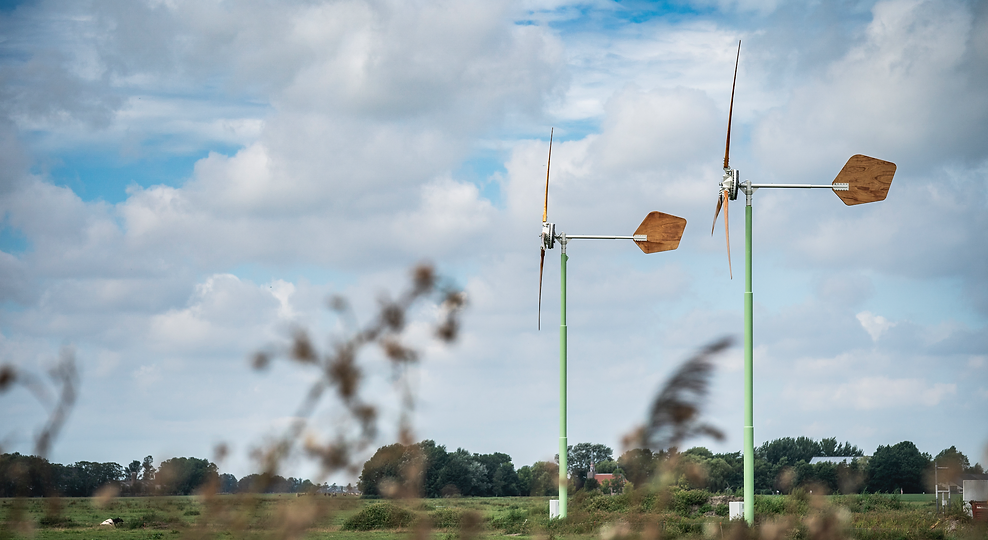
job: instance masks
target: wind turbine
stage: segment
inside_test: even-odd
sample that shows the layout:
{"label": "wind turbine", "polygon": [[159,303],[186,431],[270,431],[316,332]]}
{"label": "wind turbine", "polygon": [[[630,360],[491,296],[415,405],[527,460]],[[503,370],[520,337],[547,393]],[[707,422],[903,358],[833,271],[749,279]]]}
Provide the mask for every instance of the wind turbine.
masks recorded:
{"label": "wind turbine", "polygon": [[564,232],[556,232],[555,224],[547,221],[547,211],[549,176],[553,130],[551,130],[547,169],[541,240],[539,296],[539,327],[540,329],[542,280],[546,250],[553,249],[557,241],[561,249],[561,273],[560,368],[559,389],[560,393],[559,428],[559,518],[567,517],[568,492],[567,485],[567,336],[566,304],[567,294],[567,260],[566,247],[569,241],[575,239],[609,239],[632,240],[646,254],[678,249],[687,221],[680,217],[655,211],[649,213],[632,235],[623,236],[609,235],[569,235]]}
{"label": "wind turbine", "polygon": [[741,43],[739,39],[738,53],[732,89],[722,180],[718,185],[718,201],[716,206],[712,236],[722,205],[725,213],[724,227],[730,269],[730,250],[728,220],[728,204],[742,192],[746,195],[745,220],[745,243],[744,344],[745,370],[744,446],[744,518],[751,525],[754,519],[754,438],[753,415],[753,332],[752,255],[752,198],[755,191],[765,188],[800,189],[830,189],[848,206],[880,201],[886,197],[897,166],[893,163],[858,154],[851,157],[831,184],[755,184],[748,180],[741,183],[739,170],[730,168],[729,153],[734,94]]}

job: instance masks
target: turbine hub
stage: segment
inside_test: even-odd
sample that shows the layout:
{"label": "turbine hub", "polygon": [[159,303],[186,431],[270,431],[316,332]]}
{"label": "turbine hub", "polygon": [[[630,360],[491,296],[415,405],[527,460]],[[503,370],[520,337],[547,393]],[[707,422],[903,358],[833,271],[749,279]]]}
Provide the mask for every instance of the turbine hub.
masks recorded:
{"label": "turbine hub", "polygon": [[555,225],[552,223],[544,222],[541,235],[541,240],[543,249],[553,249],[555,242]]}
{"label": "turbine hub", "polygon": [[740,174],[738,169],[725,168],[723,179],[720,185],[720,190],[729,192],[728,193],[729,200],[736,200],[737,198],[740,184]]}

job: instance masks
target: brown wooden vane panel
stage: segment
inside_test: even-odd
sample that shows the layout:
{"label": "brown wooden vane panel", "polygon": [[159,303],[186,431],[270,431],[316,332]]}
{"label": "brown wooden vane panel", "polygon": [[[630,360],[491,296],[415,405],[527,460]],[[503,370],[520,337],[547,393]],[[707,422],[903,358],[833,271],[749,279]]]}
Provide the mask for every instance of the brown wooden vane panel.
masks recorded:
{"label": "brown wooden vane panel", "polygon": [[636,230],[634,235],[644,235],[648,238],[643,241],[636,240],[635,242],[642,251],[647,254],[678,249],[686,224],[686,219],[657,211],[649,213]]}
{"label": "brown wooden vane panel", "polygon": [[885,200],[897,166],[890,162],[858,154],[851,157],[832,183],[847,183],[850,188],[846,191],[834,191],[846,205],[854,205]]}

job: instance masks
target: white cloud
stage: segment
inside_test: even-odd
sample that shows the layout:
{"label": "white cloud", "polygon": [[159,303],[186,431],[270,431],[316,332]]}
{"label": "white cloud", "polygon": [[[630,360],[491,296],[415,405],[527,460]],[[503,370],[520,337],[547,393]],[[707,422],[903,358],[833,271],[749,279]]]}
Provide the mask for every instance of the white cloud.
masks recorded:
{"label": "white cloud", "polygon": [[864,311],[857,314],[856,317],[863,327],[869,334],[873,341],[878,341],[881,335],[897,324],[889,321],[883,316],[873,314],[867,311]]}
{"label": "white cloud", "polygon": [[859,411],[868,411],[882,409],[892,409],[905,410],[920,407],[935,407],[948,397],[957,394],[957,383],[929,383],[921,379],[911,378],[892,378],[885,376],[860,377],[848,372],[848,377],[855,377],[853,381],[834,385],[824,384],[805,384],[789,386],[785,393],[786,397],[797,400],[803,410],[849,409]]}
{"label": "white cloud", "polygon": [[[362,317],[372,313],[378,293],[397,290],[410,264],[428,257],[466,286],[471,299],[459,345],[449,350],[427,343],[423,324],[410,327],[427,354],[419,369],[421,434],[453,447],[510,453],[518,467],[555,452],[560,252],[545,257],[542,332],[535,330],[538,287],[537,240],[544,185],[548,125],[556,125],[549,218],[568,233],[629,234],[651,209],[674,213],[690,221],[679,251],[643,256],[631,242],[574,242],[568,248],[572,440],[611,443],[640,416],[665,375],[699,346],[723,334],[741,335],[743,279],[727,279],[722,236],[709,237],[737,36],[744,36],[731,162],[753,177],[830,178],[853,150],[897,160],[901,166],[887,202],[848,209],[831,195],[758,192],[755,201],[755,363],[758,437],[792,436],[808,421],[816,433],[847,428],[851,442],[865,447],[923,435],[928,446],[946,440],[944,434],[915,435],[915,424],[937,424],[956,395],[976,394],[970,374],[983,350],[985,293],[984,160],[977,43],[985,23],[963,3],[879,2],[872,18],[831,6],[834,22],[799,3],[727,3],[744,17],[691,16],[631,23],[610,17],[621,5],[537,5],[532,15],[520,4],[351,2],[306,5],[98,2],[64,32],[53,30],[57,13],[37,4],[34,34],[81,45],[78,64],[67,56],[34,59],[40,80],[6,60],[3,91],[62,84],[34,98],[22,91],[4,110],[12,127],[0,133],[0,156],[20,172],[2,171],[0,215],[32,244],[24,253],[0,253],[0,295],[18,306],[0,311],[0,359],[31,365],[47,356],[53,340],[76,340],[87,386],[77,418],[96,418],[112,395],[119,423],[160,426],[107,450],[66,437],[66,459],[131,460],[107,453],[203,455],[218,437],[245,449],[288,414],[307,375],[279,365],[277,376],[260,377],[245,368],[249,352],[284,339],[288,323],[309,327],[316,341],[340,329],[321,304],[329,292],[346,294]],[[102,155],[96,176],[111,170],[112,158],[207,156],[161,185],[139,177],[120,204],[84,202],[69,185],[55,186],[44,171],[66,151]],[[729,432],[722,451],[740,447],[741,342],[719,359],[710,415]],[[933,286],[929,276],[960,283],[967,297],[922,295],[919,320],[890,298]],[[108,390],[121,376],[142,384],[140,396]],[[388,387],[384,364],[371,354],[374,390]],[[18,29],[24,54],[40,56],[38,38]],[[740,205],[734,206],[735,264],[740,269]],[[960,306],[972,313],[961,324],[940,316]],[[468,160],[484,161],[477,180],[461,172]],[[190,421],[183,406],[216,413]],[[35,175],[25,174],[31,153],[38,157]],[[889,285],[891,276],[908,276],[907,285]],[[66,93],[82,87],[85,104]],[[891,417],[905,406],[910,422]],[[784,15],[808,23],[783,26]]]}

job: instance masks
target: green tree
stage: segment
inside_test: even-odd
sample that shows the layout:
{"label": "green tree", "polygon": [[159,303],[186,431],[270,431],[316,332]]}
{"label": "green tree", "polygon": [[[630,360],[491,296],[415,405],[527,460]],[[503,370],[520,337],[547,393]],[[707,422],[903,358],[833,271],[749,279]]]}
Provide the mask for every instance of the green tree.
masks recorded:
{"label": "green tree", "polygon": [[645,485],[655,472],[658,460],[651,450],[646,448],[638,448],[626,451],[617,461],[619,465],[625,472],[625,478],[634,485],[639,487]]}
{"label": "green tree", "polygon": [[396,443],[391,445],[380,447],[371,458],[364,465],[360,475],[358,485],[365,498],[376,498],[393,495],[389,491],[389,487],[399,488],[405,484],[405,469],[418,453],[415,448]]}
{"label": "green tree", "polygon": [[474,454],[472,458],[484,466],[487,472],[487,482],[490,486],[488,495],[493,496],[507,496],[518,495],[517,476],[511,461],[511,457],[503,453],[496,452],[492,454]]}
{"label": "green tree", "polygon": [[839,445],[835,437],[821,439],[819,444],[821,452],[819,456],[836,457],[860,457],[864,455],[862,450],[848,442]]}
{"label": "green tree", "polygon": [[800,461],[808,462],[815,456],[824,455],[820,444],[810,438],[801,436],[797,438],[785,437],[764,443],[756,449],[755,456],[765,460],[773,465],[778,465],[782,459],[786,458],[789,465],[796,465]]}
{"label": "green tree", "polygon": [[449,458],[448,453],[444,445],[438,445],[432,440],[424,440],[418,444],[418,446],[425,460],[423,483],[423,495],[426,497],[437,498],[442,496],[442,490],[445,486],[441,484],[440,472],[447,462]]}
{"label": "green tree", "polygon": [[733,488],[732,482],[734,481],[734,470],[730,463],[722,457],[714,457],[707,462],[707,472],[708,478],[706,487],[709,491],[718,492]]}
{"label": "green tree", "polygon": [[948,482],[958,483],[961,474],[968,472],[971,468],[968,458],[961,452],[957,450],[954,445],[949,448],[943,450],[933,459],[938,467],[946,467],[946,470],[939,470],[936,478],[941,482]]}
{"label": "green tree", "polygon": [[605,445],[601,444],[584,443],[580,443],[575,446],[569,446],[567,450],[567,458],[568,472],[574,476],[585,478],[588,471],[599,462],[611,460],[613,457],[613,450]]}
{"label": "green tree", "polygon": [[[714,460],[721,460],[728,467],[726,469],[719,465],[711,467],[711,489],[730,490],[735,490],[743,485],[743,455],[741,451],[730,453],[719,453],[714,455]],[[712,486],[723,486],[715,488]]]}
{"label": "green tree", "polygon": [[224,473],[219,475],[219,493],[236,493],[238,490],[238,479],[233,475],[228,473]]}
{"label": "green tree", "polygon": [[126,480],[128,484],[129,490],[131,493],[135,493],[137,489],[139,477],[141,469],[141,462],[137,460],[133,460],[125,469]]}
{"label": "green tree", "polygon": [[489,495],[491,488],[487,468],[465,449],[459,448],[454,452],[448,455],[447,463],[438,473],[443,495],[482,496]]}
{"label": "green tree", "polygon": [[218,469],[216,465],[205,459],[180,457],[167,460],[161,464],[155,476],[155,482],[160,486],[162,495],[190,495],[203,486],[210,482],[218,482]]}
{"label": "green tree", "polygon": [[537,496],[554,496],[558,495],[558,473],[559,469],[558,464],[553,462],[540,461],[530,466],[524,466],[520,468],[518,472],[520,493],[524,495]]}
{"label": "green tree", "polygon": [[521,494],[518,476],[514,469],[513,464],[509,461],[498,466],[492,477],[492,487],[493,495],[498,497],[513,496],[517,496]]}
{"label": "green tree", "polygon": [[867,469],[867,486],[869,491],[890,493],[902,491],[906,493],[919,493],[927,491],[924,487],[923,476],[931,462],[931,457],[927,454],[921,453],[911,441],[904,441],[892,446],[879,446],[872,457],[868,460]]}
{"label": "green tree", "polygon": [[141,466],[142,471],[141,478],[142,491],[145,493],[150,493],[153,488],[156,469],[153,465],[153,457],[149,455],[143,459]]}

